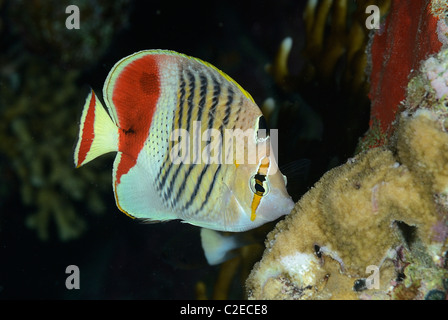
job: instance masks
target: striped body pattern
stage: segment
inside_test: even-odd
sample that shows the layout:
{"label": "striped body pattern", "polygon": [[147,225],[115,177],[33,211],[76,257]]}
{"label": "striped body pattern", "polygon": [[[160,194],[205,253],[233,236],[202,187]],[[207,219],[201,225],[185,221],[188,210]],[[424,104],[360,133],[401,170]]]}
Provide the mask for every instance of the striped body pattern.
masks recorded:
{"label": "striped body pattern", "polygon": [[161,221],[179,219],[197,226],[224,231],[245,231],[256,227],[290,212],[294,204],[286,191],[284,178],[278,169],[275,159],[270,153],[272,148],[270,136],[265,134],[262,114],[250,95],[232,79],[217,68],[201,60],[168,50],[147,50],[135,53],[117,62],[108,75],[103,88],[103,97],[108,113],[93,91],[88,96],[82,113],[78,141],[74,154],[75,165],[79,167],[108,151],[118,152],[113,167],[113,188],[118,208],[131,217],[151,221]]}

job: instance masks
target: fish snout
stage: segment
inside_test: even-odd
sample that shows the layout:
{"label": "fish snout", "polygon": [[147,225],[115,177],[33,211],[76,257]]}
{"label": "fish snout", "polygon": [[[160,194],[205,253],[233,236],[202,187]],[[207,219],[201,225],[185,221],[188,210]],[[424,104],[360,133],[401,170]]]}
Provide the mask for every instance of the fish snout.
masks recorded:
{"label": "fish snout", "polygon": [[257,218],[269,222],[277,219],[282,216],[289,214],[293,209],[295,205],[291,197],[287,194],[286,190],[280,190],[276,189],[278,190],[273,190],[264,198],[259,207],[257,211]]}

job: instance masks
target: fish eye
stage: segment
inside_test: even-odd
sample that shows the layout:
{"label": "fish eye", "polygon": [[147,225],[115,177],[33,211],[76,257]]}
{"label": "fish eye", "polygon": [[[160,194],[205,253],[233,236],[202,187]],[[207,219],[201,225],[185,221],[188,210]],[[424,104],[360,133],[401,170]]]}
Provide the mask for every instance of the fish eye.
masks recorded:
{"label": "fish eye", "polygon": [[268,194],[270,190],[269,185],[269,183],[265,176],[260,174],[255,174],[250,178],[250,182],[249,183],[251,191],[255,194],[259,196],[264,196]]}
{"label": "fish eye", "polygon": [[270,136],[270,131],[268,126],[266,120],[262,114],[258,119],[257,139],[264,139]]}

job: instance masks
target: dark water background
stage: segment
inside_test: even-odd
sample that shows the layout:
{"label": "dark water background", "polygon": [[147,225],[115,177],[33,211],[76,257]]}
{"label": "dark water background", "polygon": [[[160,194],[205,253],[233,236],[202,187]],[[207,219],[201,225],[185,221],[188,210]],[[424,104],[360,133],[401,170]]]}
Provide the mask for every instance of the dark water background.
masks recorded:
{"label": "dark water background", "polygon": [[[100,96],[104,81],[112,65],[126,55],[145,49],[171,49],[208,61],[227,73],[252,95],[259,106],[268,97],[293,105],[305,98],[307,104],[314,108],[310,93],[283,93],[275,84],[264,67],[273,60],[280,42],[289,35],[294,41],[290,62],[291,73],[298,73],[302,64],[300,52],[304,42],[302,14],[304,1],[209,1],[205,2],[169,1],[117,1],[121,6],[105,1],[37,1],[0,1],[0,77],[1,98],[0,103],[0,201],[0,299],[196,299],[195,286],[199,281],[206,283],[207,295],[211,297],[221,267],[206,265],[199,239],[199,228],[177,222],[158,224],[139,224],[119,212],[116,207],[111,186],[112,156],[105,156],[75,171],[72,164],[72,149],[75,142],[78,119],[90,85]],[[307,137],[303,132],[307,111],[302,111],[300,117],[281,117],[278,123],[280,138],[280,165],[302,158],[310,158],[311,165],[308,177],[291,193],[296,200],[324,172],[352,154],[355,144],[327,138],[337,136],[338,132],[326,129],[319,139]],[[83,220],[83,231],[67,239],[61,239],[60,224],[51,212],[37,219],[46,225],[46,239],[40,235],[36,227],[31,227],[28,218],[53,201],[58,196],[59,211],[73,210],[76,220]],[[82,37],[74,36],[78,30],[65,31],[66,7],[70,4],[80,4]],[[77,197],[63,184],[80,175],[81,170],[92,172],[91,182],[79,185],[83,196]],[[64,272],[68,265],[78,265],[80,272],[80,290],[68,290],[64,284],[68,275]],[[244,298],[243,282],[236,273],[228,298]],[[330,122],[323,111],[317,107],[317,116],[323,118],[323,128],[333,128],[334,124],[345,120],[334,111]],[[98,194],[102,214],[92,213],[89,194]],[[33,180],[33,166],[36,162],[43,170],[39,182]],[[30,140],[23,139],[20,124],[29,129]],[[51,177],[56,164],[61,177],[55,183]],[[331,110],[337,109],[341,98],[336,96]],[[45,197],[39,198],[39,190],[52,190]],[[25,200],[24,186],[28,186],[31,199]],[[62,155],[53,161],[52,154]],[[61,102],[51,99],[60,95]],[[324,94],[316,88],[317,95]],[[74,71],[73,79],[68,77]]]}

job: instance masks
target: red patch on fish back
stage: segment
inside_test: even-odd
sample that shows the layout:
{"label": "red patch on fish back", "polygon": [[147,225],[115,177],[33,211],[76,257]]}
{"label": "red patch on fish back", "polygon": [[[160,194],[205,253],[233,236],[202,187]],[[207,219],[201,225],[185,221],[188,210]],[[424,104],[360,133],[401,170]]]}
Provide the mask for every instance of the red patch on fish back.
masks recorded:
{"label": "red patch on fish back", "polygon": [[91,146],[94,139],[94,127],[95,113],[95,109],[96,99],[93,90],[91,93],[91,97],[89,105],[84,122],[81,140],[80,146],[79,148],[77,166],[83,163]]}
{"label": "red patch on fish back", "polygon": [[117,169],[116,183],[120,184],[120,177],[128,172],[136,163],[139,152],[142,149],[147,138],[160,93],[160,84],[159,73],[156,56],[152,55],[146,55],[129,63],[120,73],[115,83],[112,99],[116,110],[120,129],[118,150],[128,156],[122,157]]}

